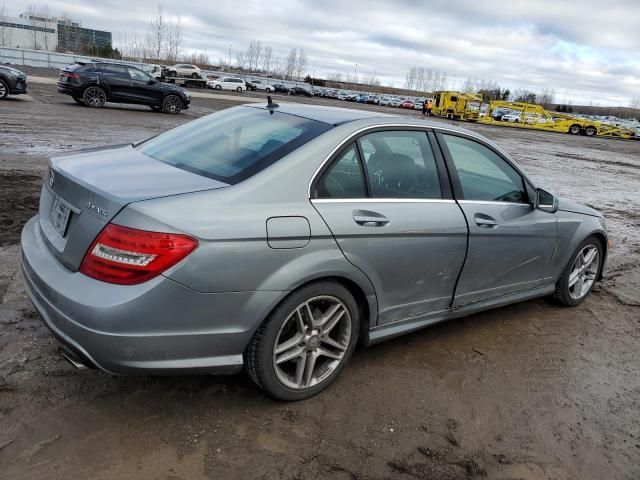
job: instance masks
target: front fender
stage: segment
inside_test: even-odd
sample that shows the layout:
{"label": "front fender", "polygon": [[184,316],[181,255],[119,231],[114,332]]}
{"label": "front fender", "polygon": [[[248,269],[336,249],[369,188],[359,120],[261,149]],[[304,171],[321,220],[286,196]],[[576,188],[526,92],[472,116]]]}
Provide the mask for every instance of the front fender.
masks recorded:
{"label": "front fender", "polygon": [[604,258],[600,276],[598,280],[602,278],[608,251],[608,236],[605,228],[603,219],[599,217],[577,213],[564,211],[556,212],[558,224],[558,242],[556,250],[553,257],[553,279],[557,281],[579,245],[587,238],[595,235],[603,241]]}

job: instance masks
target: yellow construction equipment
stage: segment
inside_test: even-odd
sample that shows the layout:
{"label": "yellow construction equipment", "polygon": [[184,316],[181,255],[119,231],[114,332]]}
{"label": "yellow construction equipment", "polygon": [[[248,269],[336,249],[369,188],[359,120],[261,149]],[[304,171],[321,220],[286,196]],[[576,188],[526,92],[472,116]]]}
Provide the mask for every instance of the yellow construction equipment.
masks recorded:
{"label": "yellow construction equipment", "polygon": [[482,95],[451,91],[435,91],[434,96],[434,107],[432,113],[437,116],[455,120],[470,121],[487,124],[558,132],[591,136],[606,136],[622,138],[633,138],[634,132],[627,128],[622,127],[558,112],[550,112],[539,105],[519,102],[497,101],[483,102]]}
{"label": "yellow construction equipment", "polygon": [[482,96],[477,94],[470,94],[453,91],[436,91],[434,94],[434,107],[432,111],[433,115],[455,120],[474,121],[478,120],[480,112],[480,107],[482,103]]}

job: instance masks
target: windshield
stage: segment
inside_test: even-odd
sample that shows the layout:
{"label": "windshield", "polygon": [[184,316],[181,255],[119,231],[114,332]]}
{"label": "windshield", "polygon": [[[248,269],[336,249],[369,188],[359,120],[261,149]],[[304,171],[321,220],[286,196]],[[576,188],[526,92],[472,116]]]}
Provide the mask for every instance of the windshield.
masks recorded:
{"label": "windshield", "polygon": [[179,168],[229,184],[236,184],[258,173],[309,141],[332,128],[332,125],[292,115],[250,107],[238,107],[201,118],[166,132],[137,145],[136,148],[147,156]]}

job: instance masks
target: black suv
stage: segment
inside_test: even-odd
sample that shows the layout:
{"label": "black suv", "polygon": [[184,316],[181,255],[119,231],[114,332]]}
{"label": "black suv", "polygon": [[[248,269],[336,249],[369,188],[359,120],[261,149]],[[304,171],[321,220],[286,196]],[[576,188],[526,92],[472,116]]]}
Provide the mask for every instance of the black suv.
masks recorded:
{"label": "black suv", "polygon": [[289,90],[289,94],[291,95],[298,96],[303,96],[312,97],[313,95],[310,91],[304,88],[300,87],[294,87]]}
{"label": "black suv", "polygon": [[27,94],[27,85],[26,83],[27,75],[19,70],[6,66],[0,65],[0,99],[4,99],[10,94]]}
{"label": "black suv", "polygon": [[79,62],[65,68],[61,71],[57,85],[59,93],[70,95],[78,103],[95,108],[101,107],[107,102],[138,104],[147,105],[156,111],[175,114],[189,107],[190,101],[190,95],[187,90],[174,84],[162,83],[140,69],[127,65],[107,63],[83,63]]}

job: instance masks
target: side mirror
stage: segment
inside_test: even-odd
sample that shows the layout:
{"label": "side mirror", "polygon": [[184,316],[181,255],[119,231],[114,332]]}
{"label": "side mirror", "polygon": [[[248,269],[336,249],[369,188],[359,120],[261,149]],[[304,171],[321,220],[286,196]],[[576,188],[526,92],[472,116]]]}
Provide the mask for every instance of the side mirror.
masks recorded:
{"label": "side mirror", "polygon": [[536,191],[535,208],[541,211],[551,213],[555,213],[558,209],[558,202],[557,197],[550,193],[540,188],[539,187]]}

